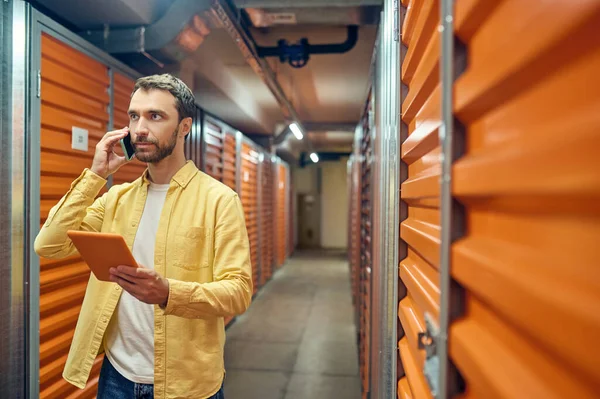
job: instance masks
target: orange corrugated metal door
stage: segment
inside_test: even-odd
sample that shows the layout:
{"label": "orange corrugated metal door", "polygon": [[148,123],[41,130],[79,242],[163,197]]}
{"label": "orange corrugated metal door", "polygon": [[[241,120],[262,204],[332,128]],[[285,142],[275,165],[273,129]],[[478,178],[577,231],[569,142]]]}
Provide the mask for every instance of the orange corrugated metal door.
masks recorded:
{"label": "orange corrugated metal door", "polygon": [[273,252],[273,218],[275,214],[274,210],[273,193],[273,165],[269,155],[264,157],[262,165],[262,177],[261,188],[262,192],[261,221],[261,273],[260,277],[261,281],[262,286],[270,279],[272,275],[274,259]]}
{"label": "orange corrugated metal door", "polygon": [[234,190],[236,190],[236,175],[237,171],[236,166],[236,139],[235,135],[226,132],[224,135],[224,145],[222,162],[223,166],[223,178],[222,182],[229,187]]}
{"label": "orange corrugated metal door", "polygon": [[290,174],[291,172],[288,168],[287,172],[288,174],[287,178],[288,186],[287,192],[288,200],[287,198],[288,208],[288,239],[287,252],[286,254],[289,258],[293,252],[294,248],[295,230],[295,221],[293,187],[293,183]]}
{"label": "orange corrugated metal door", "polygon": [[[371,278],[372,256],[372,189],[371,182],[373,178],[373,158],[372,137],[367,117],[363,122],[364,129],[360,145],[362,160],[360,168],[360,208],[361,212],[360,225],[360,238],[361,252],[359,279],[359,356],[363,398],[367,398],[370,391],[370,352],[371,310]],[[370,102],[367,107],[371,108]]]}
{"label": "orange corrugated metal door", "polygon": [[223,132],[219,126],[205,118],[204,121],[203,129],[205,145],[205,151],[204,155],[205,159],[205,168],[204,172],[217,180],[222,181],[223,175],[223,151],[224,145]]}
{"label": "orange corrugated metal door", "polygon": [[399,352],[406,378],[400,381],[401,388],[397,394],[417,398],[432,398],[423,371],[425,352],[418,348],[418,334],[425,331],[425,314],[429,313],[436,322],[439,318],[439,251],[440,221],[439,198],[440,147],[438,140],[438,130],[441,114],[439,68],[440,38],[437,29],[439,18],[439,0],[409,0],[407,12],[402,29],[402,40],[407,49],[401,69],[401,81],[408,86],[408,92],[402,104],[402,122],[408,127],[408,136],[401,145],[401,158],[408,168],[407,178],[401,185],[401,198],[408,206],[407,218],[401,223],[400,233],[407,246],[407,253],[400,263],[399,275],[406,289],[406,296],[400,298],[398,313],[404,334],[399,341]]}
{"label": "orange corrugated metal door", "polygon": [[278,180],[277,185],[277,217],[277,267],[281,267],[285,263],[286,257],[286,245],[287,241],[286,226],[286,201],[287,175],[285,166],[282,163],[277,164],[278,172],[277,176]]}
{"label": "orange corrugated metal door", "polygon": [[[50,210],[68,190],[73,180],[87,167],[91,166],[96,144],[105,134],[109,120],[108,110],[109,102],[109,76],[107,67],[44,33],[42,41],[41,134],[40,224],[44,223]],[[94,364],[88,385],[83,392],[62,379],[62,374],[90,273],[88,267],[78,255],[60,261],[40,259],[40,398],[93,398],[95,394],[102,357],[98,358]],[[71,137],[73,126],[88,130],[88,151],[73,150],[71,146]]]}
{"label": "orange corrugated metal door", "polygon": [[456,139],[465,141],[465,153],[454,163],[453,194],[464,206],[466,233],[452,248],[452,275],[465,290],[464,314],[450,328],[450,355],[464,378],[469,396],[483,398],[597,398],[600,391],[600,347],[597,343],[600,332],[600,250],[598,245],[600,234],[600,49],[599,41],[600,5],[598,1],[562,2],[551,8],[546,2],[510,0],[494,2],[480,1],[456,2],[456,34],[466,46],[469,62],[464,72],[455,82],[455,115],[465,128],[455,131]]}
{"label": "orange corrugated metal door", "polygon": [[258,187],[257,183],[258,177],[258,154],[255,148],[245,142],[242,143],[241,166],[241,200],[243,204],[250,245],[253,277],[254,289],[254,294],[258,289],[260,284],[259,279],[258,260],[259,256],[258,249],[258,210],[257,203]]}
{"label": "orange corrugated metal door", "polygon": [[360,164],[357,157],[352,157],[350,163],[350,167],[348,173],[349,200],[350,204],[349,209],[349,235],[348,239],[349,247],[348,253],[350,266],[351,281],[353,302],[355,309],[358,309],[359,297],[360,249],[361,249],[360,236],[361,217],[360,208],[360,183],[359,178],[360,168]]}
{"label": "orange corrugated metal door", "polygon": [[[128,112],[131,94],[135,85],[134,81],[118,73],[114,73],[113,83],[114,89],[113,111],[114,129],[120,129],[129,125],[129,119]],[[113,174],[113,185],[120,184],[127,182],[132,182],[142,175],[147,166],[146,164],[134,158],[133,160],[120,168],[117,172]],[[116,145],[115,152],[119,155],[123,155],[122,149]]]}

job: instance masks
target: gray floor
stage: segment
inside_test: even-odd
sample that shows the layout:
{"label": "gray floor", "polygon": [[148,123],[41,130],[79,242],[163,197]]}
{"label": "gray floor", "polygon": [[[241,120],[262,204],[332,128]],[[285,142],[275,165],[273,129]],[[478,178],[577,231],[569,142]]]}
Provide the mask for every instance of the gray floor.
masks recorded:
{"label": "gray floor", "polygon": [[279,271],[255,299],[249,310],[228,329],[225,356],[227,375],[225,383],[225,399],[281,399],[326,398],[352,399],[360,398],[360,385],[356,339],[348,266],[343,256],[304,253],[294,257]]}

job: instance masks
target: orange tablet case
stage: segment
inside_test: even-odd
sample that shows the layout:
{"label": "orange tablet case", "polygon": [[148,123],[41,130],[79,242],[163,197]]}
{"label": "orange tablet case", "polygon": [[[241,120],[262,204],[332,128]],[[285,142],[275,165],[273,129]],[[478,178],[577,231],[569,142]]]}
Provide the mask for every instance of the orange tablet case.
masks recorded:
{"label": "orange tablet case", "polygon": [[82,257],[98,280],[105,281],[110,281],[110,275],[109,268],[124,265],[138,267],[136,262],[124,239],[121,235],[108,233],[101,233],[70,230],[67,233]]}

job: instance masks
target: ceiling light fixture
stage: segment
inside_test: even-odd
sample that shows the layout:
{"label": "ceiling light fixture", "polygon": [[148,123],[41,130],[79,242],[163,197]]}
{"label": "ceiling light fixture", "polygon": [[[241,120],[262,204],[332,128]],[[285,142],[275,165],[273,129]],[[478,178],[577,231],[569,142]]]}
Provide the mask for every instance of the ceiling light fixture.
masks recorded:
{"label": "ceiling light fixture", "polygon": [[297,123],[293,122],[295,123],[290,124],[289,127],[292,132],[294,135],[298,140],[302,140],[303,136],[303,135],[300,129],[297,124]]}
{"label": "ceiling light fixture", "polygon": [[310,157],[313,162],[314,163],[318,163],[319,159],[318,155],[316,153],[312,153],[311,152]]}

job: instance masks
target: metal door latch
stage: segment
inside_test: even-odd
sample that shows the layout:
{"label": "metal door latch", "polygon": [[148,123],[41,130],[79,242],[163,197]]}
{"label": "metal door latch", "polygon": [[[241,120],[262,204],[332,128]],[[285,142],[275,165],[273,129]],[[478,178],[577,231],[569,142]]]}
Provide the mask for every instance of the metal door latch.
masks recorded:
{"label": "metal door latch", "polygon": [[418,334],[418,348],[426,350],[426,357],[423,370],[425,376],[433,397],[438,397],[439,372],[439,358],[437,352],[437,340],[439,333],[439,329],[432,316],[426,312],[425,317],[426,331]]}

